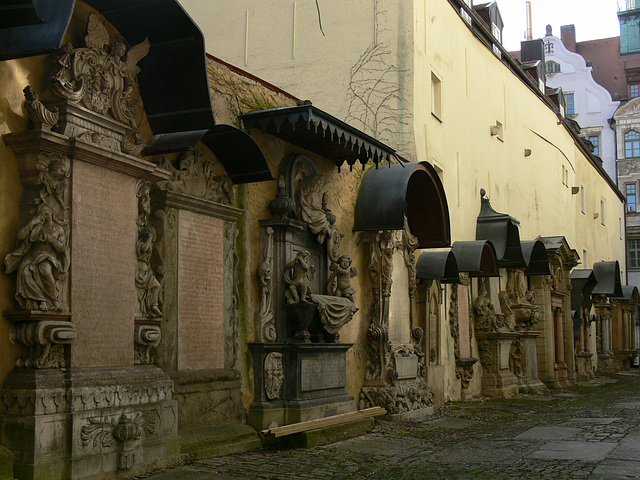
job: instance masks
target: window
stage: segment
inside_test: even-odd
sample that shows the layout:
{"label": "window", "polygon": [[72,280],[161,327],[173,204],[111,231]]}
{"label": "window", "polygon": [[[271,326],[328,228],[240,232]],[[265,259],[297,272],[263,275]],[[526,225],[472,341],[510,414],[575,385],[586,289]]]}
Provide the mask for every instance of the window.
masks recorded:
{"label": "window", "polygon": [[432,113],[438,120],[442,121],[442,90],[441,81],[433,71],[431,74],[431,83],[432,105]]}
{"label": "window", "polygon": [[592,144],[594,148],[593,153],[594,155],[599,156],[599,136],[597,135],[593,135],[588,137],[589,140]]}
{"label": "window", "polygon": [[636,183],[631,184],[626,184],[625,189],[627,205],[627,212],[637,212],[636,187]]}
{"label": "window", "polygon": [[575,114],[574,95],[574,93],[567,93],[566,95],[565,93],[566,107],[566,111],[567,115],[571,115]]}
{"label": "window", "polygon": [[628,245],[628,254],[629,268],[640,268],[640,239],[628,239],[627,243]]}
{"label": "window", "polygon": [[561,65],[556,62],[552,61],[548,61],[547,63],[546,61],[546,72],[547,74],[551,74],[560,73],[561,71]]}
{"label": "window", "polygon": [[494,37],[498,42],[502,43],[502,33],[501,31],[496,24],[492,22],[491,25],[491,32]]}
{"label": "window", "polygon": [[635,98],[639,96],[640,96],[639,88],[639,84],[632,84],[630,85],[629,86],[629,97],[631,98]]}
{"label": "window", "polygon": [[624,135],[625,157],[628,158],[636,157],[640,156],[640,133],[634,130],[631,130]]}
{"label": "window", "polygon": [[623,238],[623,234],[622,219],[623,218],[619,217],[619,239],[622,240]]}
{"label": "window", "polygon": [[586,214],[586,197],[585,186],[583,183],[581,186],[581,212],[583,215]]}
{"label": "window", "polygon": [[606,204],[604,199],[601,199],[600,202],[600,215],[601,225],[605,226],[603,225],[607,224],[605,222]]}

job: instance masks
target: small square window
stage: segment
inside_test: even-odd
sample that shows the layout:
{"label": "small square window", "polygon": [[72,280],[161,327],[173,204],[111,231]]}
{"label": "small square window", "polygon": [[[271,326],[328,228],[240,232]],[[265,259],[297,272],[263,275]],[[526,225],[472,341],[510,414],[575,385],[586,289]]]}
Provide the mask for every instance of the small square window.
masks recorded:
{"label": "small square window", "polygon": [[630,98],[635,98],[639,96],[640,96],[639,85],[640,84],[632,84],[630,85],[629,86],[629,94]]}
{"label": "small square window", "polygon": [[567,93],[566,95],[565,93],[566,107],[566,113],[567,115],[571,115],[575,114],[575,100],[574,93]]}

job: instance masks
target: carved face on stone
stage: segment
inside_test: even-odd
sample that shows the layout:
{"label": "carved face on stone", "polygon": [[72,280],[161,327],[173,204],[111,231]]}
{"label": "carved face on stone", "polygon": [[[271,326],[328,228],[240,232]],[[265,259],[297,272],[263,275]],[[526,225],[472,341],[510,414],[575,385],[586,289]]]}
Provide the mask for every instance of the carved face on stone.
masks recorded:
{"label": "carved face on stone", "polygon": [[349,268],[352,262],[351,258],[347,255],[344,255],[340,257],[339,261],[339,265],[344,269],[345,269]]}

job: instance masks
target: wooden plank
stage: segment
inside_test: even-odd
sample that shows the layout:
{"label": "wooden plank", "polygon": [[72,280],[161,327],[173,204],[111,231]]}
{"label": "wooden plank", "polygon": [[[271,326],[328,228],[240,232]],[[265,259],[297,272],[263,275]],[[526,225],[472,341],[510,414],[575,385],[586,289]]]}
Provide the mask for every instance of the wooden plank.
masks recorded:
{"label": "wooden plank", "polygon": [[262,430],[261,434],[268,435],[272,435],[278,437],[315,429],[326,427],[357,420],[387,414],[386,410],[380,407],[373,407],[366,409],[337,415],[278,427]]}

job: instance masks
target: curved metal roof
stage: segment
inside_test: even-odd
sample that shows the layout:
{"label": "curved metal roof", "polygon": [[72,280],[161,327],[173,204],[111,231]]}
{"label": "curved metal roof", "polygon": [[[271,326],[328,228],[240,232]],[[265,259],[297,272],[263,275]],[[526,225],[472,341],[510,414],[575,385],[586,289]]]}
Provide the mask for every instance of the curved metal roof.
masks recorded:
{"label": "curved metal roof", "polygon": [[416,264],[416,277],[420,279],[439,280],[443,283],[459,283],[459,273],[455,255],[449,250],[443,250],[439,251],[434,251],[422,252]]}
{"label": "curved metal roof", "polygon": [[593,271],[598,282],[592,293],[595,294],[603,294],[609,296],[619,296],[617,297],[623,296],[620,275],[619,261],[602,261],[594,263],[593,267]]}
{"label": "curved metal roof", "polygon": [[539,240],[535,240],[533,241],[525,241],[521,242],[521,250],[526,264],[525,273],[527,275],[550,275],[551,273],[549,265],[549,261],[544,243]]}
{"label": "curved metal roof", "polygon": [[353,231],[400,230],[404,228],[404,219],[406,215],[411,233],[418,239],[418,248],[446,247],[450,245],[450,223],[448,207],[444,189],[435,169],[426,161],[416,163],[394,164],[389,166],[369,170],[363,179],[356,205]]}
{"label": "curved metal roof", "polygon": [[453,243],[451,250],[455,256],[457,263],[459,272],[467,272],[473,277],[484,277],[499,276],[499,269],[495,249],[491,241],[485,240],[478,240],[476,241],[458,241]]}
{"label": "curved metal roof", "polygon": [[639,294],[637,286],[622,286],[622,294],[620,298],[616,297],[615,300],[621,300],[630,302],[634,304],[639,303]]}
{"label": "curved metal roof", "polygon": [[481,211],[477,218],[476,235],[476,240],[490,240],[494,245],[498,261],[499,267],[523,268],[527,266],[522,253],[519,232],[519,228],[520,222],[510,215],[497,212],[493,209],[488,198],[486,196],[484,189],[481,189]]}

